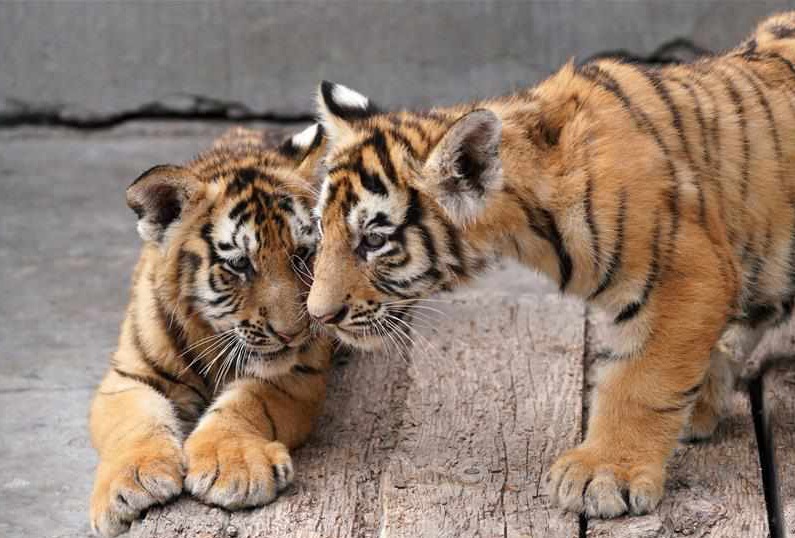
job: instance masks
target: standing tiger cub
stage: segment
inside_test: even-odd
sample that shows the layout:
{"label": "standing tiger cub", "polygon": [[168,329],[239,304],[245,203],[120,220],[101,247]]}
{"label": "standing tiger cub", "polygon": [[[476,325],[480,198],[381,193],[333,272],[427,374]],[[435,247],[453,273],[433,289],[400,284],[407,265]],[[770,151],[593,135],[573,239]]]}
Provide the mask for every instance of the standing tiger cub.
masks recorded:
{"label": "standing tiger cub", "polygon": [[138,216],[138,230],[145,243],[133,275],[131,298],[122,326],[118,349],[92,403],[90,421],[91,439],[100,456],[91,502],[91,520],[94,530],[108,537],[123,532],[144,509],[179,495],[184,488],[206,502],[232,509],[267,504],[294,478],[289,450],[304,441],[324,401],[331,349],[325,338],[312,338],[304,304],[311,277],[309,270],[317,239],[309,208],[315,199],[312,179],[323,144],[322,131],[315,125],[274,149],[267,149],[256,132],[238,129],[224,136],[213,148],[186,166],[157,166],[144,173],[127,189],[127,202]]}
{"label": "standing tiger cub", "polygon": [[317,207],[321,236],[307,311],[347,344],[369,349],[383,346],[382,337],[409,330],[413,303],[422,298],[468,281],[500,257],[512,257],[554,279],[562,292],[578,295],[606,311],[613,319],[615,357],[601,372],[584,443],[563,455],[549,471],[549,497],[562,508],[600,518],[653,511],[663,494],[666,463],[680,435],[705,439],[715,430],[733,374],[719,339],[730,326],[748,351],[757,343],[761,330],[791,314],[795,286],[795,14],[783,14],[763,22],[748,42],[724,55],[659,69],[605,59],[579,67],[570,64],[536,87],[507,97],[423,112],[380,113],[367,98],[343,86],[323,82],[319,92],[320,116],[329,138],[326,171]]}

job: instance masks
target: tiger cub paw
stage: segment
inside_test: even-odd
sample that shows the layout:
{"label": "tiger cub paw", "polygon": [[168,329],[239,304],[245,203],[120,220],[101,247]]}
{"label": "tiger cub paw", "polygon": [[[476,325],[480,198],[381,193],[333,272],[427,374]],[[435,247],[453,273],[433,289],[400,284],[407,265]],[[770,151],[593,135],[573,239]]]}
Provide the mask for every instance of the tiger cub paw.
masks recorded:
{"label": "tiger cub paw", "polygon": [[94,532],[103,536],[115,536],[127,530],[133,520],[139,517],[143,511],[156,504],[162,504],[182,493],[183,477],[182,453],[179,440],[170,436],[156,436],[138,442],[126,449],[122,450],[112,459],[104,459],[99,462],[90,503],[90,520]]}
{"label": "tiger cub paw", "polygon": [[185,451],[187,464],[186,489],[205,502],[232,510],[268,504],[293,481],[293,468],[288,449],[281,443],[250,435],[230,436],[224,432],[220,432],[210,429],[198,430],[186,440]]}
{"label": "tiger cub paw", "polygon": [[657,506],[663,494],[664,488],[664,465],[639,462],[607,450],[600,450],[581,446],[569,451],[559,458],[550,470],[548,477],[548,492],[553,502],[565,510],[584,514],[591,518],[613,518],[628,512],[637,515],[649,513]]}

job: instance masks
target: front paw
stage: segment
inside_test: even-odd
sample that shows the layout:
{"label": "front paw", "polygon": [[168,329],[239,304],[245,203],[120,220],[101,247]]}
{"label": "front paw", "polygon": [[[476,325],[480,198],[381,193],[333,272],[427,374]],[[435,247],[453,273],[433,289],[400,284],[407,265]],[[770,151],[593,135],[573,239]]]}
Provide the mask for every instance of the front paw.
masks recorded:
{"label": "front paw", "polygon": [[635,515],[640,515],[652,511],[660,501],[664,488],[664,465],[650,462],[645,462],[635,455],[622,455],[619,451],[581,446],[568,452],[558,459],[549,472],[548,491],[552,502],[569,511],[583,513],[592,518],[614,518],[629,511]]}
{"label": "front paw", "polygon": [[183,482],[182,452],[179,441],[171,436],[156,436],[134,443],[129,447],[122,449],[111,459],[102,459],[99,464],[91,498],[90,511],[91,524],[95,533],[105,536],[115,536],[127,530],[134,519],[138,518],[143,511],[155,504],[163,504],[181,493]]}
{"label": "front paw", "polygon": [[289,453],[284,444],[252,435],[230,436],[228,432],[215,431],[210,429],[198,430],[186,440],[185,451],[187,463],[186,489],[204,502],[230,509],[236,509],[265,505],[274,500],[278,494],[290,484],[293,478],[293,468]]}

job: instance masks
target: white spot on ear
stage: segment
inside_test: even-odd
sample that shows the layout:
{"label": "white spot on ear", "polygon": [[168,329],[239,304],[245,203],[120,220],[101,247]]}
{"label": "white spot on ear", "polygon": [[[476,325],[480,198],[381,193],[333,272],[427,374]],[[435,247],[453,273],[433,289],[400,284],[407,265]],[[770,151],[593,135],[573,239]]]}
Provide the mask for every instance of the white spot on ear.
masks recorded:
{"label": "white spot on ear", "polygon": [[366,110],[369,105],[369,99],[355,91],[347,87],[340,84],[335,84],[332,91],[332,97],[335,103],[344,108],[360,108]]}
{"label": "white spot on ear", "polygon": [[317,135],[318,124],[314,124],[309,127],[293,136],[291,141],[293,146],[298,148],[305,149],[309,148]]}

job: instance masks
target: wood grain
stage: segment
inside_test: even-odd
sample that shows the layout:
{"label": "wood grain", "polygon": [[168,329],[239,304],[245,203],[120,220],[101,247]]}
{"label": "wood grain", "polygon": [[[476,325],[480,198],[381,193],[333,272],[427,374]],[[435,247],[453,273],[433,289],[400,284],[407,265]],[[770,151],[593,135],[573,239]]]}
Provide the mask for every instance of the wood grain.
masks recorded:
{"label": "wood grain", "polygon": [[389,461],[382,490],[385,507],[384,535],[392,537],[524,536],[529,537],[576,537],[579,531],[577,518],[550,507],[541,483],[543,475],[560,452],[578,443],[581,427],[582,362],[583,352],[583,306],[555,295],[510,297],[489,294],[458,299],[450,307],[450,321],[442,321],[433,340],[437,350],[415,355],[411,370],[412,383],[407,397],[407,415],[399,444]]}
{"label": "wood grain", "polygon": [[[762,538],[768,535],[766,510],[760,475],[757,448],[747,395],[738,391],[732,398],[730,411],[711,440],[702,443],[681,445],[669,464],[665,495],[656,513],[641,517],[626,517],[608,521],[590,520],[586,536],[590,538],[655,538],[659,537]],[[592,365],[605,357],[605,331],[607,320],[599,313],[589,312],[588,364]]]}

